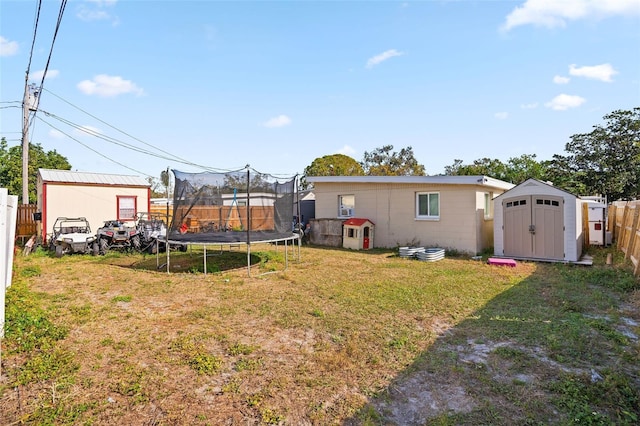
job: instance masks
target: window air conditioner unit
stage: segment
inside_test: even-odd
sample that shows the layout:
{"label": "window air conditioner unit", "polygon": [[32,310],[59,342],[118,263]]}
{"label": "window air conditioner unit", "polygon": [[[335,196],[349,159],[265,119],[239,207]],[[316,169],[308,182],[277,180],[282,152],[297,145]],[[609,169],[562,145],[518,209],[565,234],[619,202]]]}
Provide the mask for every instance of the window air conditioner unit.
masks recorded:
{"label": "window air conditioner unit", "polygon": [[353,208],[341,208],[340,213],[341,216],[345,217],[350,216],[348,217],[353,216]]}

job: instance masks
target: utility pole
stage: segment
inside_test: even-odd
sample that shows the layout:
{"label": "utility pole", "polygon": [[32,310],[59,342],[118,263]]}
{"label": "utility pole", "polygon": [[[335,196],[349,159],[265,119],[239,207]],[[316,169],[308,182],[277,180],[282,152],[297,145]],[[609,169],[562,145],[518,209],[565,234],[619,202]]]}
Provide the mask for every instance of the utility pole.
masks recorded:
{"label": "utility pole", "polygon": [[35,88],[35,84],[28,85],[28,72],[25,78],[25,89],[23,103],[23,118],[22,141],[22,184],[23,188],[22,199],[22,204],[29,204],[29,171],[28,167],[29,163],[29,115],[30,111],[36,111],[38,106],[38,92]]}
{"label": "utility pole", "polygon": [[28,134],[29,124],[29,109],[28,105],[29,97],[28,72],[25,77],[25,88],[23,102],[23,117],[22,140],[22,184],[23,188],[22,199],[22,204],[28,204],[29,200],[28,191],[28,169],[29,147],[29,138]]}

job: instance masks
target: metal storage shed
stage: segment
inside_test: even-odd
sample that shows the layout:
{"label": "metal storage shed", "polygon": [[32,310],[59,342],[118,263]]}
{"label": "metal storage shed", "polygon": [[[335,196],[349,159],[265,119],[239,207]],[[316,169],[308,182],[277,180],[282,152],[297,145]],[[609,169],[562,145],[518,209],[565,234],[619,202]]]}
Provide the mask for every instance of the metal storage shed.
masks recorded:
{"label": "metal storage shed", "polygon": [[582,219],[582,200],[577,196],[536,179],[530,179],[494,198],[494,255],[500,257],[552,261],[577,262],[581,257],[584,237]]}
{"label": "metal storage shed", "polygon": [[41,230],[43,238],[46,244],[47,235],[51,234],[53,225],[57,217],[86,217],[90,224],[91,230],[95,232],[107,220],[120,220],[124,222],[134,222],[137,212],[148,212],[150,208],[150,185],[144,178],[136,176],[47,169],[39,169],[37,180],[37,200],[38,208],[41,213]]}

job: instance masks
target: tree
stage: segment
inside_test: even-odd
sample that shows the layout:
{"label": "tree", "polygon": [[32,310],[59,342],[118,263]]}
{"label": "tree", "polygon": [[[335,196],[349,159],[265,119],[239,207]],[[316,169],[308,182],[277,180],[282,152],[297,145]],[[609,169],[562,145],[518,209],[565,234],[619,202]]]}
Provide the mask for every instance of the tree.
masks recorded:
{"label": "tree", "polygon": [[360,176],[364,175],[364,171],[361,165],[353,158],[343,154],[334,154],[316,158],[310,165],[305,168],[301,184],[302,188],[307,188],[308,185],[306,181],[306,176],[329,176],[333,175],[338,176]]}
{"label": "tree", "polygon": [[511,157],[506,164],[497,159],[484,158],[476,160],[470,165],[464,165],[462,160],[456,159],[453,165],[445,167],[445,174],[450,175],[482,175],[491,177],[515,184],[519,184],[530,178],[534,178],[540,180],[546,180],[547,171],[548,167],[547,162],[536,162],[536,154],[524,154],[519,157]]}
{"label": "tree", "polygon": [[158,179],[154,177],[148,176],[146,179],[150,186],[151,194],[151,198],[162,198],[166,196],[166,192],[160,192],[163,191],[163,187],[162,183],[158,181]]}
{"label": "tree", "polygon": [[[29,197],[25,204],[36,203],[37,198],[36,189],[37,170],[40,168],[66,170],[70,170],[71,166],[67,159],[56,151],[45,151],[40,144],[30,144],[29,145],[28,183]],[[17,145],[9,148],[5,138],[0,139],[0,187],[4,187],[8,189],[10,194],[22,195],[22,145]],[[19,202],[25,203],[23,199]]]}
{"label": "tree", "polygon": [[552,158],[547,164],[547,180],[551,181],[555,186],[574,194],[587,194],[588,192],[585,186],[582,182],[581,173],[573,170],[569,163],[568,157],[556,154]]}
{"label": "tree", "polygon": [[540,162],[536,161],[536,154],[524,154],[519,157],[513,157],[508,160],[505,169],[505,174],[501,179],[517,185],[531,178],[537,179],[542,181],[547,180],[548,164],[547,162]]}
{"label": "tree", "polygon": [[445,167],[445,173],[449,175],[480,176],[487,176],[504,180],[507,174],[507,166],[498,159],[489,159],[491,158],[484,158],[475,160],[471,165],[464,165],[461,160],[458,159],[454,160],[454,165]]}
{"label": "tree", "polygon": [[562,184],[578,185],[584,188],[578,195],[602,194],[609,200],[640,198],[640,107],[636,107],[631,111],[618,110],[604,116],[605,126],[596,125],[590,133],[578,134],[571,136],[571,141],[566,144],[565,149],[567,156],[554,156],[553,167],[554,173],[565,180]]}
{"label": "tree", "polygon": [[416,160],[411,146],[401,149],[399,153],[393,151],[393,145],[386,145],[371,152],[365,152],[361,165],[364,170],[366,175],[375,176],[425,176],[425,168]]}

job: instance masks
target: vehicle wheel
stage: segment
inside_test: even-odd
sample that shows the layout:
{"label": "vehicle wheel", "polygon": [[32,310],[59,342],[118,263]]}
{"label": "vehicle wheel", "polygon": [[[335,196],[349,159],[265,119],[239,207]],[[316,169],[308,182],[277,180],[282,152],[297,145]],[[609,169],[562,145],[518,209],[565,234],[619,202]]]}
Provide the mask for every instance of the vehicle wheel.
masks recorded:
{"label": "vehicle wheel", "polygon": [[138,235],[136,235],[132,237],[131,242],[133,249],[137,251],[140,251],[141,247],[141,243],[140,236]]}
{"label": "vehicle wheel", "polygon": [[97,241],[94,241],[92,244],[91,249],[91,253],[94,257],[95,256],[99,255],[100,250],[99,245]]}
{"label": "vehicle wheel", "polygon": [[56,245],[55,248],[55,257],[59,258],[62,257],[64,253],[64,249],[62,245]]}
{"label": "vehicle wheel", "polygon": [[107,253],[109,249],[109,244],[107,240],[108,239],[102,238],[99,241],[99,253],[103,255]]}

